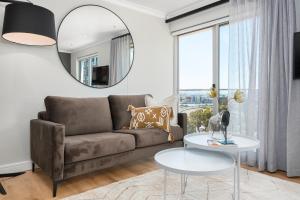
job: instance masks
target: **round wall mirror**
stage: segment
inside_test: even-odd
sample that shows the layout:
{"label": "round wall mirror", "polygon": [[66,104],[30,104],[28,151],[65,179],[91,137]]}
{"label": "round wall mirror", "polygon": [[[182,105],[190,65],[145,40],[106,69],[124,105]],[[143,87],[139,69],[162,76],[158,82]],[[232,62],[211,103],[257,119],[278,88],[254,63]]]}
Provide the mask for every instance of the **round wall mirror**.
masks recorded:
{"label": "round wall mirror", "polygon": [[58,31],[57,44],[58,54],[63,65],[69,74],[84,85],[96,88],[104,88],[114,86],[125,78],[131,69],[134,57],[134,45],[132,37],[125,23],[113,12],[103,7],[95,5],[84,5],[73,10],[67,14],[61,23]]}

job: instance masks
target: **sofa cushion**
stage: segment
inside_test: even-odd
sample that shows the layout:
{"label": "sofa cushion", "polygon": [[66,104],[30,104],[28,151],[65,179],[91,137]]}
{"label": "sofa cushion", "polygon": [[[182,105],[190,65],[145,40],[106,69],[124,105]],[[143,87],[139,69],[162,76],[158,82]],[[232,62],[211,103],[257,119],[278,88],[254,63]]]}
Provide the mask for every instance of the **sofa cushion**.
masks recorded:
{"label": "sofa cushion", "polygon": [[129,151],[135,149],[135,139],[133,135],[127,134],[115,133],[109,132],[101,133],[81,135],[71,136],[67,136],[65,139],[65,163],[72,163],[77,161],[81,161],[110,155],[116,154]]}
{"label": "sofa cushion", "polygon": [[[131,134],[135,136],[136,147],[145,147],[162,144],[167,143],[168,143],[168,133],[163,131],[164,130],[153,128],[149,129],[121,129],[114,132],[122,133]],[[183,129],[180,127],[175,126],[171,126],[171,133],[172,131],[174,137],[174,141],[178,141],[183,139],[184,134],[183,133]]]}
{"label": "sofa cushion", "polygon": [[111,95],[108,97],[110,106],[113,123],[113,126],[115,130],[121,129],[125,127],[129,127],[131,118],[131,114],[128,110],[127,112],[128,106],[128,105],[132,105],[135,107],[145,107],[145,95]]}
{"label": "sofa cushion", "polygon": [[66,135],[75,135],[92,133],[105,132],[112,132],[112,123],[111,116],[108,99],[106,98],[79,98],[59,97],[49,96],[44,99],[48,118],[50,122],[51,121],[57,123],[64,124],[66,131]]}

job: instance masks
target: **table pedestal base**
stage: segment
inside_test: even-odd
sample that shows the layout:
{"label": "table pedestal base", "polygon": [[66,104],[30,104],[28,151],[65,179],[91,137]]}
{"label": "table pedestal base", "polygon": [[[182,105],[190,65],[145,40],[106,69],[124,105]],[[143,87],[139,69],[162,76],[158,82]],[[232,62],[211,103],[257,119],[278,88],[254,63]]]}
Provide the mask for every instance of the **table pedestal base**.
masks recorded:
{"label": "table pedestal base", "polygon": [[234,172],[234,177],[235,181],[233,182],[235,182],[234,191],[234,199],[236,200],[240,200],[240,170],[241,166],[240,159],[240,152],[236,152],[238,153],[235,156],[235,160],[236,164]]}
{"label": "table pedestal base", "polygon": [[[180,194],[179,199],[182,200],[185,193],[185,192],[187,185],[187,180],[188,176],[184,174],[181,174],[180,189]],[[238,187],[237,181],[239,181],[239,179],[237,174],[239,171],[239,167],[235,166],[234,171],[234,198],[235,200],[239,198],[239,192],[238,192],[236,191],[238,188],[238,191],[239,191],[239,185]],[[166,200],[167,192],[167,170],[164,170],[163,190],[163,200]]]}

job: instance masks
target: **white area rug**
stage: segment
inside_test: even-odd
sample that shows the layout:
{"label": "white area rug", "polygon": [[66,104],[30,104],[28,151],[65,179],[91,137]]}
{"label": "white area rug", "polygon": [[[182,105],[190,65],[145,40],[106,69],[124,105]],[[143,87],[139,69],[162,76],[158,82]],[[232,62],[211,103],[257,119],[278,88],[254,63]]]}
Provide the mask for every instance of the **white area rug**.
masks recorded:
{"label": "white area rug", "polygon": [[[162,200],[163,184],[163,170],[158,170],[146,174],[128,179],[82,193],[81,194],[68,197],[62,200]],[[300,200],[300,184],[294,183],[251,171],[241,170],[241,200]],[[233,184],[232,173],[225,175],[205,177],[189,176],[184,200],[233,200]],[[178,199],[178,194],[180,190],[180,175],[168,173],[167,200],[173,200]]]}

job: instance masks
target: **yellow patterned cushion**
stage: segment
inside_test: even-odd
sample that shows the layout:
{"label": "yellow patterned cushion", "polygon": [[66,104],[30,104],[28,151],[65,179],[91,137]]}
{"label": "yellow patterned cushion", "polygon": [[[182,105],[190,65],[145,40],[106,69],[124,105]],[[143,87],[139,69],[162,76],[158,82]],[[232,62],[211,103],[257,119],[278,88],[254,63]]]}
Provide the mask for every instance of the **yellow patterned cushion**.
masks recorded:
{"label": "yellow patterned cushion", "polygon": [[173,113],[172,108],[171,108],[164,106],[143,107],[135,108],[134,106],[130,105],[128,107],[128,111],[131,111],[132,119],[131,117],[130,125],[129,129],[150,128],[159,128],[163,130],[169,134],[168,139],[168,141],[173,142],[173,136],[171,132],[170,121],[173,117]]}

